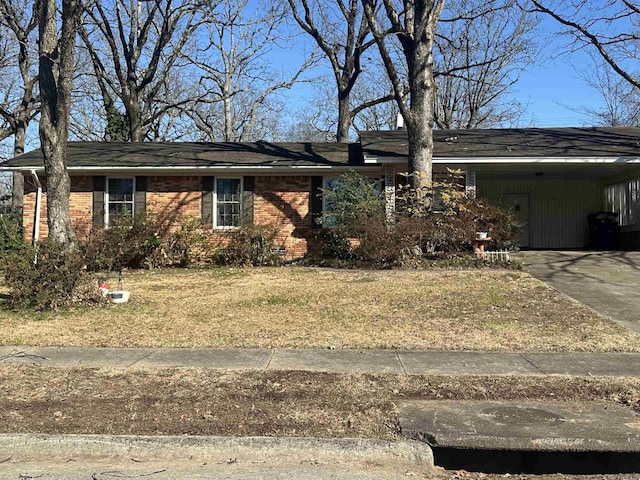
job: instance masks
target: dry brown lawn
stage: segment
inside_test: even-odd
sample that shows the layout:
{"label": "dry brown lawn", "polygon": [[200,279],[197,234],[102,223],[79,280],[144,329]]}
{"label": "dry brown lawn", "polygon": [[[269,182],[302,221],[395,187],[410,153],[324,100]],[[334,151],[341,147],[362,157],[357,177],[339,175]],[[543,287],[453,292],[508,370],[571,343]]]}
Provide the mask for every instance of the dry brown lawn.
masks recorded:
{"label": "dry brown lawn", "polygon": [[129,304],[51,313],[0,311],[0,344],[132,347],[138,346],[193,347],[353,348],[521,351],[640,351],[640,336],[610,321],[522,272],[489,270],[459,271],[352,271],[304,268],[275,268],[135,272],[125,274],[123,287],[132,292]]}

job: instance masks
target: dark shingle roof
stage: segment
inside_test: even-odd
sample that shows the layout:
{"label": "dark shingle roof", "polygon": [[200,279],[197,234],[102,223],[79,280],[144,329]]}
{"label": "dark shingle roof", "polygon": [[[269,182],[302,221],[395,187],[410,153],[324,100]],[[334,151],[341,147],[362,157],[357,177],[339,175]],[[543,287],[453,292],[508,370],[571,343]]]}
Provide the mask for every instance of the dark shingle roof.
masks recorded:
{"label": "dark shingle roof", "polygon": [[[343,167],[362,166],[365,158],[407,159],[407,130],[389,131],[361,132],[361,142],[349,144],[335,143],[192,143],[182,142],[160,143],[80,142],[69,142],[67,153],[68,168],[127,168],[174,169],[241,167],[245,168],[270,167],[286,169],[290,167],[306,168]],[[468,130],[434,130],[434,157],[439,158],[485,158],[498,161],[516,157],[542,158],[565,157],[640,157],[640,128],[621,127],[617,128],[543,128]],[[42,167],[42,155],[39,149],[0,164],[0,169]]]}
{"label": "dark shingle roof", "polygon": [[[442,158],[453,157],[486,157],[491,158],[528,157],[585,157],[640,156],[640,128],[624,127],[614,128],[533,128],[511,129],[461,130],[434,130],[434,156]],[[405,129],[396,131],[361,132],[362,151],[366,157],[407,158],[407,133]]]}
{"label": "dark shingle roof", "polygon": [[[67,165],[71,168],[98,168],[102,167],[123,168],[139,167],[146,168],[180,167],[191,168],[198,167],[207,168],[235,166],[260,167],[310,167],[353,166],[362,164],[362,155],[359,150],[359,144],[327,143],[270,143],[266,142],[246,143],[199,143],[177,142],[168,143],[92,142],[69,142],[67,152]],[[35,150],[2,164],[3,167],[27,168],[43,165],[41,150]]]}

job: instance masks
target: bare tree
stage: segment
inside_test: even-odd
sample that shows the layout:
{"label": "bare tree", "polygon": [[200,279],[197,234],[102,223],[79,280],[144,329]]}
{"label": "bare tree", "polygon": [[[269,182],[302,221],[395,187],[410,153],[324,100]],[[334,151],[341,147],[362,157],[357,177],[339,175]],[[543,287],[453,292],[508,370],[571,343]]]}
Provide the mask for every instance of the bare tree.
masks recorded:
{"label": "bare tree", "polygon": [[616,126],[640,126],[640,91],[619,76],[603,62],[595,59],[593,63],[595,67],[585,69],[579,73],[583,80],[602,98],[604,106],[597,108],[584,106],[576,110],[590,118],[594,125],[615,127]]}
{"label": "bare tree", "polygon": [[518,80],[523,71],[536,60],[538,49],[533,34],[539,18],[522,10],[515,0],[471,0],[451,4],[445,9],[437,31],[434,54],[438,92],[436,97],[435,120],[437,126],[443,129],[493,127],[513,124],[522,114],[527,107],[510,97],[510,89]]}
{"label": "bare tree", "polygon": [[[433,50],[436,28],[444,7],[444,0],[404,0],[400,3],[390,0],[362,0],[367,19],[392,86],[395,99],[406,126],[408,137],[408,173],[411,186],[417,188],[430,185],[432,180],[433,134],[434,111],[436,88],[434,77],[434,63]],[[399,59],[392,57],[391,43],[396,38],[401,47],[402,59],[406,66],[408,85],[405,89],[396,65]],[[384,10],[385,25],[381,25],[375,14],[380,1]]]}
{"label": "bare tree", "polygon": [[193,99],[176,96],[176,92],[167,91],[165,80],[177,66],[195,31],[202,25],[209,13],[209,1],[193,0],[182,1],[174,0],[136,1],[114,0],[108,3],[97,0],[91,0],[84,8],[84,21],[80,33],[93,65],[95,75],[101,94],[106,117],[110,113],[116,121],[119,113],[128,125],[128,140],[138,142],[147,139],[154,123],[158,123],[160,117],[193,101]]}
{"label": "bare tree", "polygon": [[[75,236],[71,223],[69,204],[70,180],[66,166],[66,152],[72,87],[75,62],[75,45],[80,9],[79,0],[62,0],[61,16],[58,21],[56,0],[39,0],[39,84],[42,101],[41,118],[39,127],[47,184],[47,215],[50,239],[59,244],[72,248],[75,244]],[[60,34],[58,34],[58,23],[60,23]]]}
{"label": "bare tree", "polygon": [[588,47],[592,49],[614,72],[635,88],[640,88],[640,77],[637,73],[637,60],[640,55],[640,33],[637,29],[640,19],[640,6],[635,2],[628,0],[573,0],[569,2],[556,0],[528,0],[535,11],[543,13],[556,20],[565,29],[563,33],[569,37],[569,50],[574,51]]}
{"label": "bare tree", "polygon": [[388,94],[364,98],[360,96],[359,101],[354,105],[352,101],[352,93],[357,81],[363,70],[363,55],[375,43],[370,34],[370,29],[360,0],[287,0],[296,21],[305,32],[311,36],[330,63],[337,90],[337,102],[338,112],[336,130],[336,141],[346,143],[349,139],[349,131],[356,116],[362,111],[375,105],[393,100],[393,96]]}
{"label": "bare tree", "polygon": [[[1,47],[4,54],[2,58],[8,61],[1,65],[3,95],[0,101],[0,117],[3,122],[0,128],[0,140],[13,136],[14,140],[13,153],[15,157],[24,153],[27,131],[30,122],[38,114],[36,89],[38,81],[36,55],[36,40],[38,21],[37,12],[33,10],[38,6],[30,0],[0,0],[0,24],[6,34]],[[22,223],[24,180],[21,173],[15,172],[13,176],[12,197],[12,212],[18,221]]]}
{"label": "bare tree", "polygon": [[290,88],[300,80],[302,73],[314,62],[312,57],[307,58],[293,74],[280,73],[271,67],[269,57],[278,48],[289,47],[290,39],[282,26],[286,16],[286,10],[281,2],[265,2],[250,6],[248,1],[223,0],[217,7],[208,26],[208,38],[206,44],[201,44],[195,55],[189,56],[189,60],[203,72],[200,84],[205,93],[195,108],[187,111],[201,131],[212,140],[239,141],[260,138],[269,133],[282,108],[277,99],[277,93]]}

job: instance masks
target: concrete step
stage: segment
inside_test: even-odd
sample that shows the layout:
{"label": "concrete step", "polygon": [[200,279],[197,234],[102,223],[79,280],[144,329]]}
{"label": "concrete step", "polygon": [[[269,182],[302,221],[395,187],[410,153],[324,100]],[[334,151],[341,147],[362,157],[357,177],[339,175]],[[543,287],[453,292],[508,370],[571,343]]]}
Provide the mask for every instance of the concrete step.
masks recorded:
{"label": "concrete step", "polygon": [[589,452],[640,452],[640,416],[629,409],[620,406],[594,402],[474,401],[405,401],[400,404],[400,425],[403,436],[427,442],[432,446],[448,448],[494,450],[558,451]]}

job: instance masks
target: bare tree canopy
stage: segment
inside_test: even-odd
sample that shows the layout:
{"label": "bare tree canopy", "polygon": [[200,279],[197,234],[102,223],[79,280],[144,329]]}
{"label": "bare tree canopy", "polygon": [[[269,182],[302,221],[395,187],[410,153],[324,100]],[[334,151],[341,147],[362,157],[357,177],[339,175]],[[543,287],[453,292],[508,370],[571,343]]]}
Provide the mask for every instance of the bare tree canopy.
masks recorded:
{"label": "bare tree canopy", "polygon": [[614,127],[619,126],[640,126],[640,90],[626,81],[600,60],[595,59],[592,66],[580,72],[582,78],[602,99],[603,105],[598,108],[585,106],[575,110],[584,114],[591,120],[593,125]]}
{"label": "bare tree canopy", "polygon": [[544,13],[554,19],[564,27],[564,32],[570,39],[569,49],[573,51],[588,47],[593,49],[597,54],[608,66],[633,87],[640,88],[640,77],[637,70],[636,64],[640,54],[640,33],[637,28],[640,21],[640,6],[635,2],[628,0],[573,0],[569,1],[549,0],[528,0],[535,11]]}
{"label": "bare tree canopy", "polygon": [[525,68],[535,62],[538,54],[538,47],[534,38],[534,30],[538,23],[538,17],[522,10],[515,0],[471,0],[464,2],[450,3],[445,9],[437,30],[434,55],[438,90],[436,99],[435,120],[437,127],[444,129],[462,129],[496,127],[511,125],[520,117],[526,107],[510,96],[510,89],[518,80]]}
{"label": "bare tree canopy", "polygon": [[201,70],[200,88],[204,91],[196,107],[187,111],[206,140],[244,141],[276,137],[282,106],[277,99],[277,93],[288,89],[301,80],[301,75],[313,61],[312,55],[305,58],[293,72],[281,72],[272,67],[271,57],[277,49],[290,50],[292,39],[284,25],[287,13],[284,2],[268,1],[251,4],[246,0],[223,0],[215,9],[207,25],[208,36],[201,41],[194,54],[187,58]]}
{"label": "bare tree canopy", "polygon": [[[437,24],[444,8],[444,0],[402,0],[402,2],[391,0],[362,0],[369,25],[377,45],[393,89],[395,99],[406,126],[408,137],[408,171],[410,184],[415,188],[431,185],[432,177],[433,135],[434,110],[436,90],[434,78],[434,63],[433,50]],[[408,86],[404,87],[397,64],[401,60],[406,68]],[[392,53],[392,46],[394,39],[400,44],[401,58],[393,58]],[[380,22],[376,14],[378,7],[382,7],[384,23]]]}
{"label": "bare tree canopy", "polygon": [[147,139],[153,130],[159,131],[158,124],[165,120],[164,116],[193,101],[192,97],[180,95],[174,84],[170,84],[173,69],[177,68],[182,55],[194,33],[210,15],[209,2],[204,0],[179,0],[133,1],[117,0],[105,1],[91,0],[85,7],[80,33],[91,60],[106,114],[117,115],[113,108],[124,108],[122,113],[128,126],[128,140],[137,142]]}
{"label": "bare tree canopy", "polygon": [[[34,3],[30,0],[0,0],[0,81],[0,117],[2,121],[0,125],[0,140],[14,136],[13,152],[14,156],[24,153],[28,126],[38,113],[37,106],[37,36],[38,18]],[[12,199],[12,212],[18,221],[22,221],[24,181],[22,174],[16,172],[13,176]]]}
{"label": "bare tree canopy", "polygon": [[288,0],[293,16],[300,27],[311,36],[330,64],[337,89],[337,99],[338,111],[335,140],[346,143],[349,139],[349,131],[356,115],[366,109],[393,99],[388,91],[367,97],[363,97],[364,90],[361,91],[357,102],[352,103],[352,94],[357,81],[363,70],[363,60],[370,63],[370,59],[364,59],[363,55],[375,42],[370,34],[370,29],[360,0]]}
{"label": "bare tree canopy", "polygon": [[[40,128],[40,138],[44,159],[45,173],[47,181],[47,216],[50,240],[70,248],[75,245],[75,236],[71,223],[69,204],[70,180],[66,166],[66,152],[71,98],[75,61],[75,47],[80,8],[79,0],[62,0],[61,16],[58,20],[56,0],[39,0],[39,82],[42,101]],[[60,23],[60,33],[57,32]]]}

